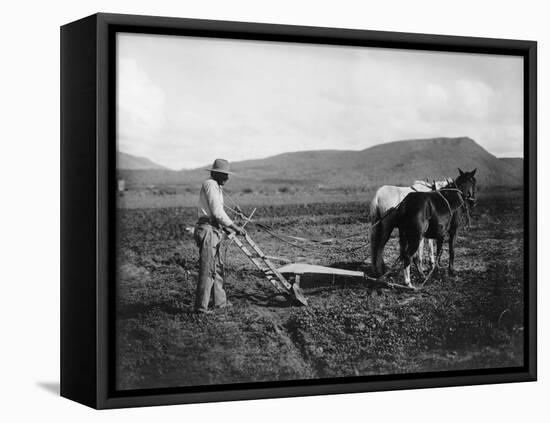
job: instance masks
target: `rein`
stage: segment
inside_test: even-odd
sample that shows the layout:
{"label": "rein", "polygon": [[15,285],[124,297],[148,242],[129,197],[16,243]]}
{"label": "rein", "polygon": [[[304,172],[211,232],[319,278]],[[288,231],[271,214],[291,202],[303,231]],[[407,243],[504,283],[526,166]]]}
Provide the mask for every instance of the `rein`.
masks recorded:
{"label": "rein", "polygon": [[[296,241],[306,242],[315,244],[327,245],[339,240],[345,240],[365,235],[365,231],[354,233],[341,238],[312,239],[296,236],[280,234],[276,233],[272,227],[252,220],[243,213],[240,207],[234,199],[228,194],[224,192],[224,196],[228,198],[235,207],[234,209],[224,204],[224,207],[247,222],[256,226],[273,237],[289,245],[303,250],[308,251],[308,248],[290,241],[288,239]],[[370,227],[376,226],[380,221],[384,219],[388,213],[384,215],[374,224]]]}
{"label": "rein", "polygon": [[[281,234],[274,232],[273,228],[269,226],[252,220],[241,212],[226,205],[223,206],[234,213],[239,217],[262,230],[271,236],[293,247],[306,251],[310,251],[311,247],[304,246],[288,240],[300,241],[312,244],[333,248],[331,244],[336,241],[345,240],[365,235],[365,231],[358,232],[341,238],[312,239],[296,236]],[[368,244],[368,242],[358,247],[355,247],[351,249],[346,249],[346,251],[350,252],[363,247]]]}
{"label": "rein", "polygon": [[[444,199],[447,206],[449,210],[450,218],[458,210],[464,207],[464,209],[467,219],[467,223],[468,229],[470,226],[470,214],[468,204],[464,197],[464,193],[460,190],[456,188],[442,188],[441,190],[437,190],[438,194]],[[441,191],[451,191],[459,193],[459,198],[460,196],[461,203],[458,207],[453,210],[449,202],[441,193]]]}
{"label": "rein", "polygon": [[[308,247],[303,246],[290,241],[288,239],[316,244],[327,245],[339,240],[343,240],[353,238],[359,236],[364,235],[365,231],[352,234],[342,238],[314,239],[310,239],[302,237],[274,233],[273,227],[251,220],[251,216],[245,216],[239,205],[226,193],[223,194],[235,205],[235,209],[226,205],[223,206],[248,223],[253,224],[271,236],[293,247],[308,251]],[[470,225],[469,209],[467,203],[464,199],[464,195],[459,189],[453,188],[443,188],[439,190],[435,190],[444,200],[448,208],[450,217],[459,209],[465,206],[465,210],[468,221],[468,228]],[[454,191],[460,194],[461,203],[457,208],[453,210],[449,202],[440,191]],[[398,205],[390,209],[376,221],[371,223],[370,230],[382,222],[389,214],[398,210],[402,203],[401,201]],[[363,247],[368,243],[354,248],[350,252]],[[414,192],[420,192],[418,191],[411,186]]]}
{"label": "rein", "polygon": [[436,191],[439,195],[445,202],[449,210],[450,219],[451,218],[452,218],[453,213],[454,213],[452,209],[448,200],[443,195],[440,191]]}

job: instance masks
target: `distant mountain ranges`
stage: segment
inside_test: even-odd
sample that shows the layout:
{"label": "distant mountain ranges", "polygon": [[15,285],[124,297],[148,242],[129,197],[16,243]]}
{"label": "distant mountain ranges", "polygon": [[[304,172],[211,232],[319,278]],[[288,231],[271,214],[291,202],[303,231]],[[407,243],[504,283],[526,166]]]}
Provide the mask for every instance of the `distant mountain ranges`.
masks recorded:
{"label": "distant mountain ranges", "polygon": [[[465,171],[477,168],[476,178],[481,186],[523,186],[523,158],[498,158],[484,149],[469,137],[439,138],[398,141],[377,145],[360,151],[338,150],[323,150],[285,153],[262,159],[249,160],[231,163],[232,169],[236,174],[230,181],[232,189],[253,188],[267,185],[290,186],[305,186],[323,188],[362,188],[375,187],[386,184],[399,185],[410,185],[413,181],[421,179],[439,179],[458,176],[458,167]],[[157,164],[146,158],[119,153],[118,162],[119,177],[125,179],[129,188],[135,188],[151,186],[178,186],[197,187],[207,174],[204,168],[189,170],[174,171]]]}

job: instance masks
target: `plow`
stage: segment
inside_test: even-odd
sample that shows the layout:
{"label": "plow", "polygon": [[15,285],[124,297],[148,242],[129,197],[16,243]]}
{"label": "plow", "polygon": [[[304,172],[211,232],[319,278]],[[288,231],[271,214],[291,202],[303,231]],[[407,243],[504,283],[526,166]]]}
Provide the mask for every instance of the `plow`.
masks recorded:
{"label": "plow", "polygon": [[[418,228],[433,228],[431,238],[437,238],[438,242],[442,242],[441,222],[447,222],[443,233],[449,235],[449,271],[451,271],[454,257],[452,229],[454,234],[465,218],[468,228],[470,224],[470,213],[468,202],[475,204],[475,170],[466,173],[459,169],[460,175],[456,180],[438,181],[442,184],[439,188],[435,179],[431,185],[422,184],[422,190],[416,183],[409,187],[383,186],[377,192],[371,204],[377,204],[379,192],[389,190],[389,194],[379,194],[385,204],[394,204],[382,213],[375,214],[377,220],[371,223],[369,229],[343,238],[311,239],[295,236],[277,234],[271,227],[251,220],[256,209],[248,216],[244,214],[238,204],[228,196],[234,204],[236,209],[224,206],[245,221],[243,227],[250,223],[274,237],[294,247],[308,250],[301,242],[330,245],[337,241],[368,234],[373,235],[377,241],[374,246],[377,250],[373,260],[384,267],[383,258],[379,255],[395,226],[396,219],[405,220],[409,234],[400,234],[400,256],[404,255],[403,260],[399,256],[385,273],[375,279],[359,269],[355,271],[303,263],[293,263],[288,261],[281,267],[277,268],[270,259],[252,239],[249,234],[244,234],[244,243],[234,233],[229,236],[276,289],[284,293],[292,300],[301,305],[307,306],[307,301],[300,286],[301,277],[305,274],[357,277],[367,282],[384,285],[388,287],[414,291],[421,290],[437,268],[442,248],[438,243],[437,263],[432,256],[432,268],[426,277],[419,264],[419,256],[422,252],[423,244],[418,242],[427,234]],[[388,282],[385,277],[397,267],[403,261],[406,285]],[[413,259],[423,279],[419,287],[412,286],[410,279],[410,264]],[[439,202],[443,202],[443,211],[438,211],[433,199],[426,196],[435,196]],[[373,232],[375,227],[393,214],[393,218],[380,226]],[[347,253],[367,245],[368,241],[358,247],[346,249]],[[413,242],[414,251],[408,251],[407,242]],[[431,214],[428,218],[425,212],[419,213],[415,210],[429,210]],[[453,219],[457,212],[463,212],[458,221]],[[408,208],[400,209],[409,197]],[[454,209],[449,202],[454,200],[455,204]],[[385,241],[378,243],[383,236]],[[382,236],[378,231],[384,231]],[[377,268],[377,273],[383,271]]]}
{"label": "plow", "polygon": [[[417,290],[414,288],[385,281],[385,277],[400,263],[398,259],[387,272],[376,279],[359,270],[350,270],[304,263],[294,263],[284,258],[267,255],[251,237],[248,233],[240,238],[232,232],[228,234],[228,239],[236,245],[248,258],[276,290],[284,295],[295,304],[306,307],[308,303],[300,284],[303,275],[324,275],[341,276],[361,279],[372,284],[377,284],[391,288],[407,290]],[[248,216],[244,215],[239,209],[229,209],[245,221],[243,227],[250,223],[256,224],[272,236],[296,247],[303,248],[298,244],[292,243],[286,240],[282,236],[274,234],[267,226],[251,221],[256,209]],[[326,240],[313,240],[292,236],[286,236],[294,240],[313,242],[326,245],[335,240],[334,238]],[[278,267],[272,261],[281,261],[286,263],[282,266]],[[353,234],[356,236],[361,234]]]}
{"label": "plow", "polygon": [[[228,238],[235,242],[238,247],[262,273],[266,279],[270,282],[277,291],[282,293],[297,303],[304,306],[308,305],[307,301],[301,289],[299,277],[296,277],[292,284],[283,274],[285,266],[282,268],[276,268],[269,256],[266,256],[256,243],[252,239],[247,233],[243,238],[245,242],[241,241],[233,232]],[[251,248],[249,249],[245,243]]]}

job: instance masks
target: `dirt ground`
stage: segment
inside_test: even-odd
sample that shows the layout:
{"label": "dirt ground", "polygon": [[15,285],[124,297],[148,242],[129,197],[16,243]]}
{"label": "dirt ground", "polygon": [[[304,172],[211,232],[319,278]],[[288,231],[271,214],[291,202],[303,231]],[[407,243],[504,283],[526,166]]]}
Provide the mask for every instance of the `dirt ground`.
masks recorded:
{"label": "dirt ground", "polygon": [[[303,277],[302,287],[309,302],[309,307],[292,306],[275,291],[234,244],[226,250],[226,290],[233,307],[207,315],[193,315],[194,290],[196,285],[198,249],[185,229],[196,221],[194,207],[181,207],[120,209],[117,297],[117,389],[133,389],[320,378],[521,366],[523,362],[524,283],[523,254],[523,200],[521,190],[507,193],[480,193],[470,228],[461,230],[457,244],[454,276],[447,276],[447,247],[442,258],[443,269],[435,273],[423,290],[408,292],[375,286],[356,279],[321,276]],[[259,222],[272,226],[279,233],[315,238],[342,238],[362,231],[364,235],[325,245],[304,243],[305,249],[290,246],[249,225],[248,231],[266,253],[302,262],[370,272],[367,238],[367,201],[337,201],[318,203],[257,206],[256,216]],[[397,257],[397,239],[394,235],[388,244],[385,255],[388,265]],[[390,281],[402,283],[402,273],[396,271],[387,276]],[[413,283],[421,283],[419,275],[413,272]],[[242,207],[249,213],[253,207]]]}

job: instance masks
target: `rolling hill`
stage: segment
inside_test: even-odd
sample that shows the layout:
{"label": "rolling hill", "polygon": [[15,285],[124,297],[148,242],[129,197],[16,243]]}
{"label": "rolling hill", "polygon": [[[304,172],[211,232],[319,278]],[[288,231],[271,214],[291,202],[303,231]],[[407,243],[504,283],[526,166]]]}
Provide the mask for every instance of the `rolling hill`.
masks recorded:
{"label": "rolling hill", "polygon": [[119,152],[117,159],[117,169],[122,170],[139,170],[162,169],[167,169],[167,168],[154,162],[149,159],[144,157],[134,156],[123,152]]}
{"label": "rolling hill", "polygon": [[[441,179],[445,177],[457,177],[459,167],[465,171],[477,168],[476,176],[480,185],[487,186],[521,186],[523,182],[523,159],[500,159],[487,151],[470,138],[459,138],[439,138],[398,141],[377,145],[360,151],[330,150],[295,152],[286,153],[262,159],[250,160],[232,163],[232,169],[237,173],[230,182],[233,189],[263,185],[295,185],[331,188],[361,188],[374,187],[386,184],[407,185],[418,179]],[[130,186],[159,185],[179,185],[194,186],[200,183],[207,174],[203,169],[173,171],[156,169],[152,170],[127,171],[121,173],[128,181]]]}

